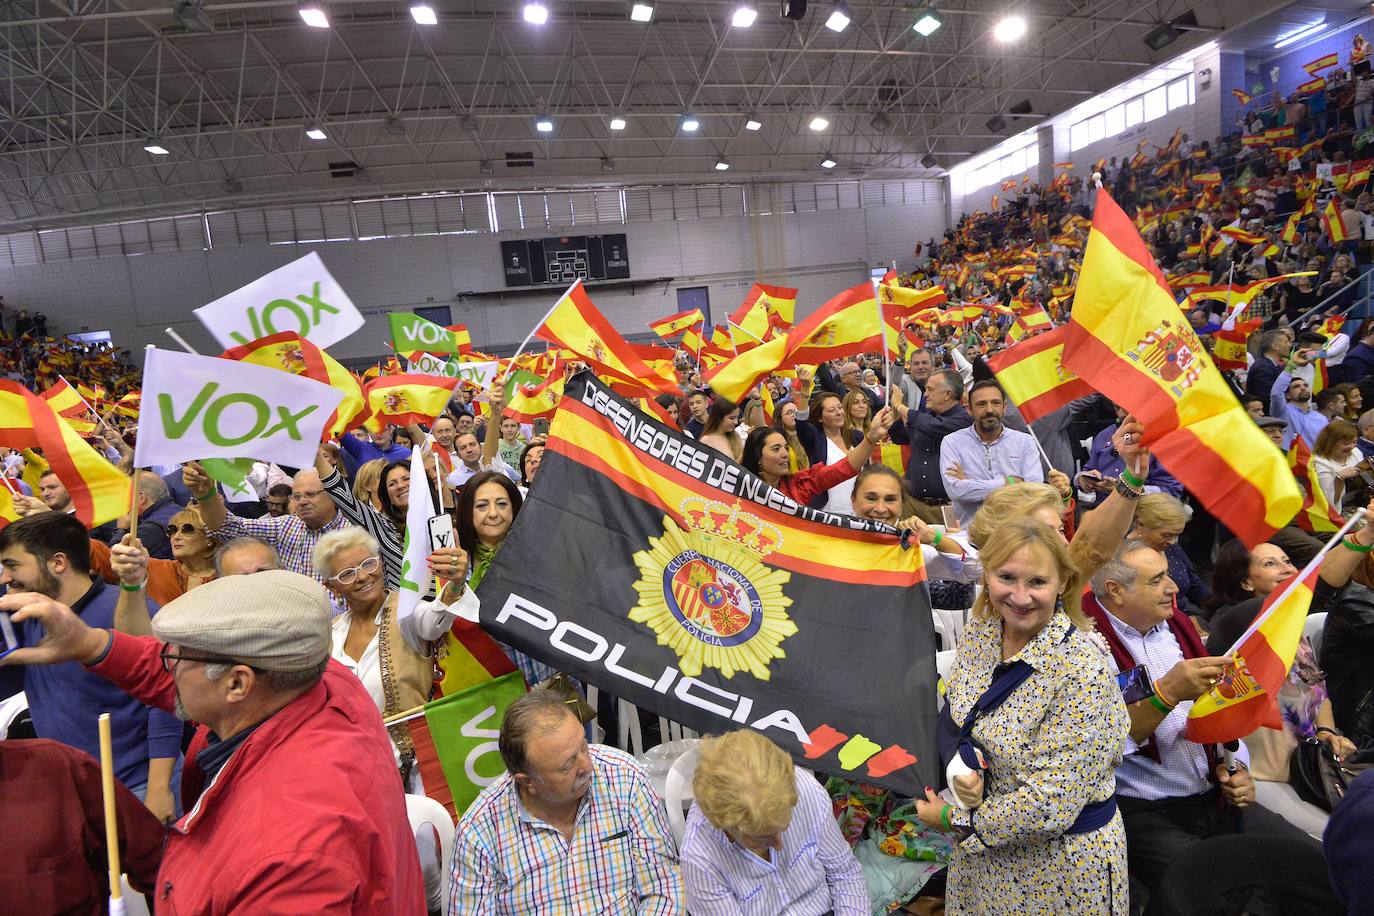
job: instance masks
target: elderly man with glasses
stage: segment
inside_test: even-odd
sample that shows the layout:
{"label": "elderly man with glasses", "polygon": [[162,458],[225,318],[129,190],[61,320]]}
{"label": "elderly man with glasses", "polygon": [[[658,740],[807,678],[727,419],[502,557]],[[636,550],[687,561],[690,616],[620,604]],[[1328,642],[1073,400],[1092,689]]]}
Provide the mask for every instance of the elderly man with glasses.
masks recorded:
{"label": "elderly man with glasses", "polygon": [[200,778],[182,783],[187,812],[169,830],[154,897],[158,912],[389,914],[420,916],[426,912],[422,874],[387,736],[373,702],[359,681],[330,658],[330,609],[323,586],[296,573],[274,570],[209,582],[165,606],[153,621],[154,636],[139,637],[92,627],[66,604],[38,593],[13,593],[0,598],[0,610],[43,637],[1,659],[0,663],[72,668],[107,680],[139,700],[199,723],[187,754]]}

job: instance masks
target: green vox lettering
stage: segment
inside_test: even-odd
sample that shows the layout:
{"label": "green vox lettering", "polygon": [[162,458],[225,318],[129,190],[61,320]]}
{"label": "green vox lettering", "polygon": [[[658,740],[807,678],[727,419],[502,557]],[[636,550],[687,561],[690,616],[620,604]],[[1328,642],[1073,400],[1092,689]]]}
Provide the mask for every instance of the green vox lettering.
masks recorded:
{"label": "green vox lettering", "polygon": [[[170,394],[158,394],[158,404],[167,438],[173,440],[182,438],[200,416],[202,432],[207,441],[219,447],[232,447],[241,445],[255,438],[270,438],[283,431],[291,438],[298,441],[304,438],[299,426],[302,419],[318,409],[318,405],[310,405],[294,413],[284,406],[276,406],[277,423],[269,427],[273,411],[271,406],[262,398],[250,393],[232,393],[213,398],[219,384],[212,382],[203,387],[180,418],[175,416]],[[236,434],[227,433],[222,427],[221,418],[225,410],[236,405],[245,405],[251,409],[252,420],[247,429]]]}
{"label": "green vox lettering", "polygon": [[[252,337],[246,338],[239,332],[231,332],[230,337],[241,345],[283,331],[295,331],[302,337],[307,337],[310,331],[319,325],[322,313],[338,314],[339,310],[321,299],[320,282],[314,282],[311,293],[299,295],[292,299],[274,299],[263,306],[260,313],[257,306],[249,307],[246,312]],[[301,305],[310,307],[308,313]]]}

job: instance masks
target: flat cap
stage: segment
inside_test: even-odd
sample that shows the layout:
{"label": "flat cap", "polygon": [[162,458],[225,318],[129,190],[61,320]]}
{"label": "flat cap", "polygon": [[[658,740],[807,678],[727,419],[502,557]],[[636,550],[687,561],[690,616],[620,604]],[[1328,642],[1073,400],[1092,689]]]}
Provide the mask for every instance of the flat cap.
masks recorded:
{"label": "flat cap", "polygon": [[1275,428],[1285,428],[1289,425],[1285,419],[1276,417],[1264,416],[1256,421],[1257,425],[1262,429]]}
{"label": "flat cap", "polygon": [[283,570],[271,570],[245,575],[227,576],[198,586],[164,606],[152,619],[152,631],[161,641],[213,657],[229,659],[264,671],[295,672],[311,669],[329,658],[331,641],[331,609],[324,586],[310,577]]}

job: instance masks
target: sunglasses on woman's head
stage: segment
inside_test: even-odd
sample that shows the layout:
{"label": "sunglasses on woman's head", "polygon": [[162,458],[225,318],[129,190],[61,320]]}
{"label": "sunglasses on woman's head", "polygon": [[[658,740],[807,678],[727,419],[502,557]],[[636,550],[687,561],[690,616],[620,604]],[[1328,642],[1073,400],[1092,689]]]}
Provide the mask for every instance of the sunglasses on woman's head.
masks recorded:
{"label": "sunglasses on woman's head", "polygon": [[179,532],[184,535],[189,535],[202,532],[202,529],[190,523],[184,523],[179,526],[174,524],[170,524],[165,527],[165,533],[170,538]]}

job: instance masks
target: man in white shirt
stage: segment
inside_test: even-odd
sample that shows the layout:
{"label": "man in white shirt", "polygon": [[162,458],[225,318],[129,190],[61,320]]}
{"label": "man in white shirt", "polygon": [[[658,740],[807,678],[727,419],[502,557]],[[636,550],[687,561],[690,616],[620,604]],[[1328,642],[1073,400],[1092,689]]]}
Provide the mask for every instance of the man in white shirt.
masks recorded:
{"label": "man in white shirt", "polygon": [[1039,453],[1030,434],[1006,428],[1004,424],[1005,396],[999,384],[991,379],[974,383],[969,392],[969,411],[973,418],[973,425],[948,434],[941,443],[939,466],[944,477],[944,484],[962,526],[967,526],[987,496],[1006,483],[1023,481],[1044,482],[1044,472]]}

